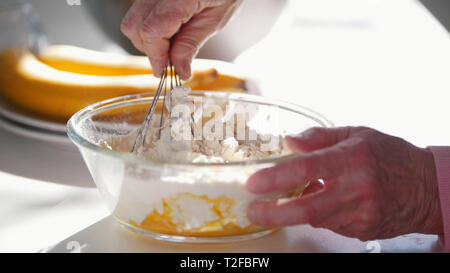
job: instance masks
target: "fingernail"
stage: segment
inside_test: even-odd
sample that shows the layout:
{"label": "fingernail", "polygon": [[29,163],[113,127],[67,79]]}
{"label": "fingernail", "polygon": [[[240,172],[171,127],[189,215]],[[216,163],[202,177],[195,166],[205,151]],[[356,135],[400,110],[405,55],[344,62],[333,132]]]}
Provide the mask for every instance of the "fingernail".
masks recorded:
{"label": "fingernail", "polygon": [[160,78],[162,76],[162,72],[163,68],[159,65],[157,61],[154,61],[150,60],[150,63],[152,68],[152,72],[155,77]]}
{"label": "fingernail", "polygon": [[283,143],[282,143],[284,148],[291,152],[305,152],[304,141],[307,141],[308,136],[305,136],[302,132],[301,134],[295,135],[291,135],[287,136],[283,139]]}
{"label": "fingernail", "polygon": [[287,135],[289,136],[285,136],[282,143],[284,148],[288,150],[289,151],[293,152],[295,151],[293,143],[295,143],[295,141],[297,137],[293,135]]}
{"label": "fingernail", "polygon": [[283,140],[285,143],[289,143],[296,139],[296,138],[295,136],[287,135],[289,136],[285,136]]}
{"label": "fingernail", "polygon": [[165,68],[166,66],[167,68],[167,61],[159,59],[154,59],[156,60],[151,61],[152,68],[153,70],[153,74],[154,76],[159,78],[162,77],[163,72]]}
{"label": "fingernail", "polygon": [[180,77],[183,81],[187,81],[191,79],[192,78],[191,71],[191,67],[190,62],[185,62],[178,73]]}
{"label": "fingernail", "polygon": [[162,74],[163,73],[158,70],[159,69],[154,69],[153,71],[153,75],[158,78],[161,78]]}
{"label": "fingernail", "polygon": [[308,137],[308,133],[304,132],[300,132],[302,133],[292,134],[286,135],[286,138],[297,139],[302,138],[306,138]]}

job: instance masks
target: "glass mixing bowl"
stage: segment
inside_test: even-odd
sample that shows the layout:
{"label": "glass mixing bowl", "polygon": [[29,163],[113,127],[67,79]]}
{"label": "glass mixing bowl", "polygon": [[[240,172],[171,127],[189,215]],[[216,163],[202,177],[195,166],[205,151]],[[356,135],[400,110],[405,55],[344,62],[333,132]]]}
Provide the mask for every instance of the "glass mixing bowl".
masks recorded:
{"label": "glass mixing bowl", "polygon": [[[154,94],[142,94],[121,97],[108,100],[86,107],[74,115],[69,121],[67,127],[69,136],[79,149],[100,192],[113,215],[123,226],[157,239],[176,242],[198,242],[203,243],[235,241],[259,237],[273,231],[275,227],[256,226],[251,224],[246,216],[248,205],[256,200],[264,200],[301,194],[303,187],[290,192],[255,195],[245,190],[245,183],[249,176],[258,170],[273,166],[282,161],[292,158],[293,154],[284,154],[267,158],[225,163],[170,163],[155,159],[146,159],[130,153],[132,146],[121,147],[122,152],[105,148],[100,142],[112,137],[131,135],[141,125]],[[248,126],[254,126],[258,130],[275,135],[283,135],[297,133],[315,126],[332,127],[332,123],[319,114],[304,107],[262,97],[239,93],[198,91],[191,93],[190,98],[200,99],[203,105],[214,104],[239,106],[244,109],[253,109],[248,116]]]}

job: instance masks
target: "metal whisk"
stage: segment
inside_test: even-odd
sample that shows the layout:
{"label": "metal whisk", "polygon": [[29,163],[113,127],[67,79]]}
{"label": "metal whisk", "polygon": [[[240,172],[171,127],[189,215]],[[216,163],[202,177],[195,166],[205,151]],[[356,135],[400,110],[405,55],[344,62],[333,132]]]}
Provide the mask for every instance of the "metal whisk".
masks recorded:
{"label": "metal whisk", "polygon": [[160,138],[164,119],[164,110],[166,106],[166,99],[167,103],[168,114],[169,118],[172,111],[172,101],[171,94],[172,90],[176,87],[182,86],[182,83],[180,79],[173,66],[174,65],[169,64],[164,70],[153,99],[149,109],[143,122],[140,128],[132,149],[131,153],[137,153],[138,149],[140,145],[144,148],[146,138],[149,131],[149,126],[159,100],[159,97],[164,89],[164,99],[163,101],[158,132],[158,138]]}

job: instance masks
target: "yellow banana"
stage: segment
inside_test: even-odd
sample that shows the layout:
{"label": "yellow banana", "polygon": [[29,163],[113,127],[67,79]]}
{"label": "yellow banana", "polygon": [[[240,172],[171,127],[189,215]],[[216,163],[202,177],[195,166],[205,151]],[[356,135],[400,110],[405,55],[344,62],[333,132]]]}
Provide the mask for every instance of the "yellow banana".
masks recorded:
{"label": "yellow banana", "polygon": [[148,58],[141,56],[129,56],[111,53],[107,53],[68,45],[52,45],[42,50],[38,56],[40,61],[56,69],[69,72],[91,75],[106,76],[119,76],[128,75],[151,74],[152,70]]}
{"label": "yellow banana", "polygon": [[[145,57],[132,56],[125,60],[117,56],[106,56],[112,58],[105,62],[106,53],[84,51],[86,54],[76,54],[84,49],[67,47],[74,54],[67,55],[61,54],[65,49],[56,54],[57,50],[49,50],[43,55],[39,59],[27,50],[23,49],[10,49],[0,53],[0,95],[15,105],[43,118],[64,122],[77,111],[90,104],[106,99],[122,95],[154,91],[158,87],[159,79],[142,72],[151,70],[149,64],[144,64]],[[219,71],[229,69],[221,62],[199,60],[193,65],[194,69],[193,78],[185,84],[196,90],[212,90],[235,91],[240,92],[244,91],[245,80],[234,76],[221,74],[215,67],[220,67]],[[89,62],[88,56],[94,57],[95,54],[98,59],[93,59]],[[120,75],[116,75],[121,71]]]}

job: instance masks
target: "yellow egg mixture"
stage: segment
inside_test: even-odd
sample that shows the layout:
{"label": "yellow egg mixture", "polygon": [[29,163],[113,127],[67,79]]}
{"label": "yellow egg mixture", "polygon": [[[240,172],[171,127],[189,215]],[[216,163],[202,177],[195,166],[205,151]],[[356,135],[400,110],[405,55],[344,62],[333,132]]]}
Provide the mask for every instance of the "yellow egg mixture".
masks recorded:
{"label": "yellow egg mixture", "polygon": [[[130,221],[133,226],[152,232],[165,234],[187,236],[219,236],[242,235],[257,232],[268,229],[267,227],[255,226],[250,224],[244,227],[241,227],[235,223],[236,217],[232,214],[232,209],[236,202],[231,198],[223,196],[212,199],[205,195],[200,196],[190,193],[180,193],[173,197],[162,199],[163,207],[163,212],[161,213],[156,209],[148,215],[140,224]],[[216,219],[208,222],[199,227],[188,227],[184,221],[180,221],[179,217],[174,216],[187,208],[182,208],[181,200],[189,200],[192,202],[198,202],[201,206],[209,208],[210,212],[214,214]]]}

